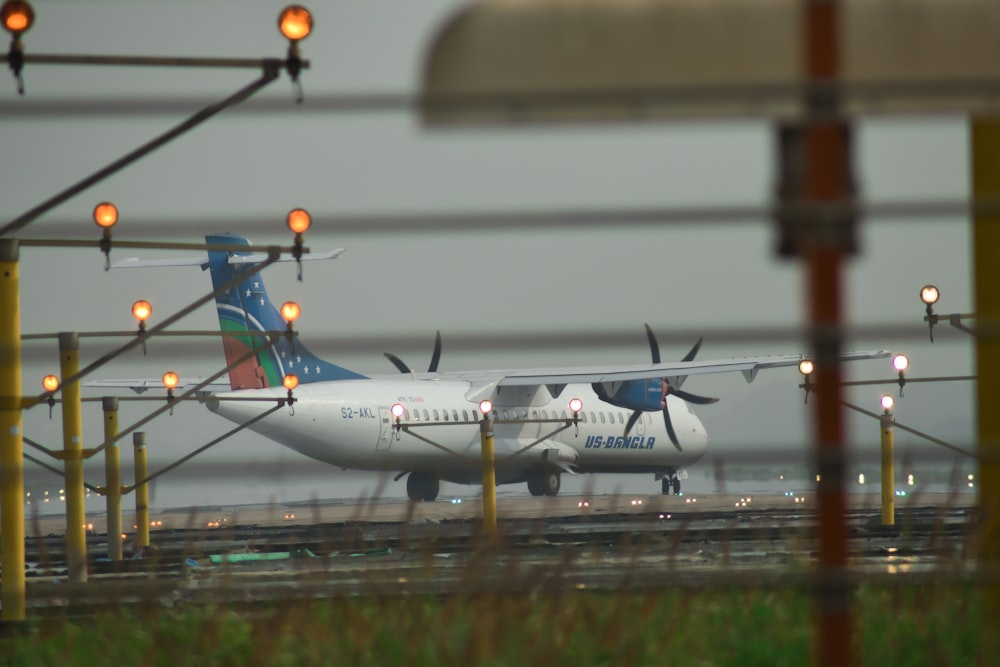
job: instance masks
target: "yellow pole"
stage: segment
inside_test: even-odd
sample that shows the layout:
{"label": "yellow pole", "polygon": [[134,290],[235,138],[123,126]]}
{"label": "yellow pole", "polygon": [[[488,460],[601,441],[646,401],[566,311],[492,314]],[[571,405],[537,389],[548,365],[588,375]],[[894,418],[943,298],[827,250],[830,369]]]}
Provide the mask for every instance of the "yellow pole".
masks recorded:
{"label": "yellow pole", "polygon": [[[996,334],[1000,320],[1000,274],[996,269],[996,259],[1000,252],[1000,216],[994,211],[976,211],[972,221],[973,276],[975,287],[975,310],[980,331],[976,343],[977,407],[980,533],[978,542],[979,570],[986,582],[995,582],[1000,569],[1000,409],[1000,388],[995,380],[1000,374],[1000,335]],[[1000,198],[1000,118],[979,118],[971,121],[972,194],[976,200]],[[1000,625],[1000,585],[987,583],[982,586],[983,600],[979,649],[983,664],[995,659],[1000,652],[1000,633],[995,632]]]}
{"label": "yellow pole", "polygon": [[[61,385],[62,401],[66,511],[66,541],[68,576],[70,582],[82,583],[87,581],[87,566],[85,496],[83,468],[82,423],[82,409],[81,392],[79,380]],[[76,375],[79,370],[79,340],[76,332],[64,332],[59,334],[60,365],[61,378],[67,378]]]}
{"label": "yellow pole", "polygon": [[134,454],[135,480],[136,525],[136,535],[135,546],[136,550],[149,546],[150,542],[149,527],[149,490],[148,483],[138,484],[148,476],[147,467],[146,432],[136,432],[133,434]]}
{"label": "yellow pole", "polygon": [[881,438],[881,498],[882,526],[894,526],[894,500],[895,496],[894,481],[894,457],[893,453],[894,443],[894,417],[889,409],[885,411],[880,420]]}
{"label": "yellow pole", "polygon": [[21,373],[19,291],[19,245],[16,239],[0,238],[0,544],[0,564],[2,571],[0,598],[3,622],[24,621],[26,612],[25,595],[25,544],[23,442],[21,399]]}
{"label": "yellow pole", "polygon": [[481,437],[481,449],[483,500],[483,524],[485,533],[490,536],[495,536],[497,532],[496,490],[495,477],[493,420],[485,413],[480,423]]}
{"label": "yellow pole", "polygon": [[113,561],[119,561],[123,559],[122,542],[121,488],[120,459],[118,442],[112,442],[118,436],[118,397],[104,397],[102,402],[104,413],[104,441],[112,443],[105,450],[105,480],[106,491],[108,556]]}

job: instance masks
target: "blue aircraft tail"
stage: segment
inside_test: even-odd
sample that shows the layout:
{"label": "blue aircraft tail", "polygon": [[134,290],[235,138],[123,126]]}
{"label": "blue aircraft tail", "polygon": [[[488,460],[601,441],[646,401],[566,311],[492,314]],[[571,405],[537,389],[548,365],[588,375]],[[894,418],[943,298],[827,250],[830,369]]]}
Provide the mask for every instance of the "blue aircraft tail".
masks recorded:
{"label": "blue aircraft tail", "polygon": [[[242,389],[281,386],[283,377],[293,372],[301,383],[364,378],[364,376],[316,357],[296,338],[293,344],[283,338],[272,347],[259,353],[232,369],[229,374],[232,389]],[[237,286],[215,297],[221,331],[250,332],[285,330],[286,324],[278,310],[270,301],[260,273],[242,279]],[[249,251],[230,252],[210,251],[208,265],[214,289],[218,289],[255,265],[251,263],[230,263],[230,257],[252,255]],[[227,363],[232,363],[248,352],[255,343],[259,345],[264,339],[258,336],[225,336],[223,342]],[[206,244],[249,245],[247,238],[227,233],[206,235]]]}

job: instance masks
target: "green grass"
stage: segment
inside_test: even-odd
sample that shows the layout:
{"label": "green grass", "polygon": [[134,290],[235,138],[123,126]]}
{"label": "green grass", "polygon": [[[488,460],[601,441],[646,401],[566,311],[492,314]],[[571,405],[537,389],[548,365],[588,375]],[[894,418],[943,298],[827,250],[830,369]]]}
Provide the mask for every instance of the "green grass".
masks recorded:
{"label": "green grass", "polygon": [[[680,665],[687,667],[809,665],[812,661],[813,602],[800,590],[708,590],[595,593],[591,592],[433,596],[359,597],[312,601],[285,601],[243,612],[222,606],[119,612],[82,619],[52,619],[30,622],[24,635],[0,643],[0,666],[130,665],[199,666],[258,665],[300,667],[307,665],[547,666]],[[916,588],[861,588],[854,596],[853,621],[859,656],[866,665],[975,665],[978,630],[979,594],[971,587],[924,587]]]}

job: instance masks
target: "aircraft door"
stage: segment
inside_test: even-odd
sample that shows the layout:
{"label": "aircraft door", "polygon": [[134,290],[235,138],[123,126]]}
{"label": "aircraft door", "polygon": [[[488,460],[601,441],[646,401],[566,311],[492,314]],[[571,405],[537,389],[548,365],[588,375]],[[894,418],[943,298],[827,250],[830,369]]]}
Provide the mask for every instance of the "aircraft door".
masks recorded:
{"label": "aircraft door", "polygon": [[646,430],[646,425],[645,420],[650,413],[643,413],[640,417],[635,426],[635,435],[641,436],[645,436]]}
{"label": "aircraft door", "polygon": [[376,445],[376,450],[390,450],[394,434],[390,409],[386,407],[379,407],[379,430],[378,439]]}

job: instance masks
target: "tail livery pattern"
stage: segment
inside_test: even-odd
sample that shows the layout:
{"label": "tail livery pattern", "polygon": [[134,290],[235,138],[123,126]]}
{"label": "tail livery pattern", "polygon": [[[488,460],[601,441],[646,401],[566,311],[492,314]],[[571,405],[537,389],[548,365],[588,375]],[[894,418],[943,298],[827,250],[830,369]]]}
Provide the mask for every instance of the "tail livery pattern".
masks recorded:
{"label": "tail livery pattern", "polygon": [[[230,383],[233,390],[281,386],[283,376],[293,372],[301,383],[364,378],[364,376],[316,357],[297,338],[293,345],[283,337],[272,347],[259,353],[230,370]],[[244,278],[234,287],[216,297],[216,303],[221,331],[242,333],[283,330],[287,325],[269,298],[260,273]],[[210,250],[208,264],[214,289],[218,289],[256,265],[247,263],[230,264],[230,255],[250,255],[250,251],[233,253]],[[231,364],[250,351],[253,345],[264,341],[261,336],[223,336],[224,348],[227,364]],[[206,244],[249,245],[247,238],[229,234],[206,235]]]}

